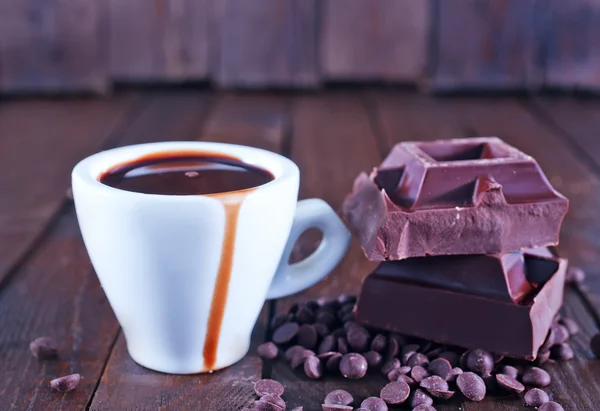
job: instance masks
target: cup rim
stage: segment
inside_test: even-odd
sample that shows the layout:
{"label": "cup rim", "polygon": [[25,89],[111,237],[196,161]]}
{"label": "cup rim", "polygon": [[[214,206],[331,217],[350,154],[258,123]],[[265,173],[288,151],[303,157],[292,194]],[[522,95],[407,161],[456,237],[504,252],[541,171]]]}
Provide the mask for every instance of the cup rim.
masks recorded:
{"label": "cup rim", "polygon": [[[254,147],[235,144],[206,141],[175,141],[171,142],[158,142],[128,145],[98,152],[83,159],[76,164],[72,171],[72,183],[80,182],[105,194],[141,197],[148,198],[149,196],[164,199],[184,199],[213,198],[218,197],[222,199],[235,198],[240,194],[250,191],[260,190],[277,185],[299,174],[298,166],[286,157],[277,153]],[[172,151],[196,151],[194,150],[222,154],[237,157],[241,161],[264,169],[273,175],[273,180],[258,186],[246,189],[218,193],[190,195],[151,194],[129,191],[109,186],[99,181],[99,177],[105,172],[120,164],[151,154]]]}

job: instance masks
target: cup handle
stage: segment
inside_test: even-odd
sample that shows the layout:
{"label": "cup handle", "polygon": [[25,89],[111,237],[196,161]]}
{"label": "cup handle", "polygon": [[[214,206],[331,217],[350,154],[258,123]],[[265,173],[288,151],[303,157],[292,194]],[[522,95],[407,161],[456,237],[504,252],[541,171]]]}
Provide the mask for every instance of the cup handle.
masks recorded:
{"label": "cup handle", "polygon": [[[320,199],[306,199],[298,202],[296,212],[289,237],[280,262],[267,295],[267,299],[275,299],[296,293],[313,285],[325,277],[334,269],[344,256],[350,244],[351,236],[349,232],[334,210],[324,201]],[[317,249],[305,259],[297,263],[289,264],[289,260],[293,247],[300,235],[310,228],[317,228],[323,231],[323,238]]]}

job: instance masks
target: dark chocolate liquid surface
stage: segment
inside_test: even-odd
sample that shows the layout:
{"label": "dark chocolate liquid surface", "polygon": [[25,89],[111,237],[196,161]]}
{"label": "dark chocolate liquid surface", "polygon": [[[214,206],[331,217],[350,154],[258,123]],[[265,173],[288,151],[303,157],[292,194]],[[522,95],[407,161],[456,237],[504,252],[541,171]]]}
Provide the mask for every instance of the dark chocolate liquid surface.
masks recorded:
{"label": "dark chocolate liquid surface", "polygon": [[118,189],[140,193],[168,195],[203,195],[221,193],[248,189],[262,185],[274,179],[271,173],[258,167],[243,162],[237,158],[215,153],[211,153],[180,151],[182,152],[167,152],[151,154],[114,167],[101,175],[98,180],[104,184]]}

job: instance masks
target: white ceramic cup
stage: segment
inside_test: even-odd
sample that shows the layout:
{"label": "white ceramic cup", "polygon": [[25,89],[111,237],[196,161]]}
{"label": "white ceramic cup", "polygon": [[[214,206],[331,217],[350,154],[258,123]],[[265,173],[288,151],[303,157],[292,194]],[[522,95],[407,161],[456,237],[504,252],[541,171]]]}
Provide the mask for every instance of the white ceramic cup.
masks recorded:
{"label": "white ceramic cup", "polygon": [[[275,153],[244,146],[205,142],[165,142],[129,146],[101,152],[82,160],[72,171],[72,186],[78,221],[90,258],[126,338],[129,353],[136,362],[150,369],[168,373],[200,373],[226,367],[241,359],[248,351],[251,333],[265,300],[293,294],[314,284],[326,276],[340,261],[348,248],[350,235],[334,211],[321,199],[298,200],[299,170],[292,161]],[[99,182],[99,175],[116,166],[153,153],[192,151],[227,154],[268,171],[275,177],[272,181],[253,189],[212,195],[166,195],[144,194],[116,189]],[[313,226],[323,231],[323,240],[315,252],[301,262],[288,264],[289,256],[293,245],[302,232]],[[223,278],[222,255],[229,239],[231,245],[229,278]],[[228,208],[238,208],[237,223],[232,226]],[[219,308],[216,297],[219,292],[225,303]],[[214,349],[212,355],[206,352],[211,339]],[[216,287],[218,276],[221,285]]]}

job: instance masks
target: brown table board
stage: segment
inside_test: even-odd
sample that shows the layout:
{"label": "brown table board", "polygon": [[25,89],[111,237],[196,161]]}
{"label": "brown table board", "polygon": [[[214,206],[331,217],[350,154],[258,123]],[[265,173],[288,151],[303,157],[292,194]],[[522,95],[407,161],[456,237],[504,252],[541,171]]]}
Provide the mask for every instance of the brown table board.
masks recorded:
{"label": "brown table board", "polygon": [[[199,376],[170,376],[146,370],[130,360],[116,321],[91,266],[81,240],[73,208],[65,195],[70,170],[77,160],[102,148],[160,140],[212,140],[251,145],[279,152],[293,159],[301,167],[301,198],[322,197],[338,210],[356,174],[377,164],[395,142],[479,135],[496,135],[536,157],[554,185],[572,200],[570,210],[564,224],[559,251],[589,273],[584,285],[566,289],[564,312],[579,321],[583,332],[573,340],[577,358],[571,362],[545,365],[554,378],[548,392],[568,410],[592,410],[600,400],[600,385],[591,383],[600,375],[600,361],[593,359],[588,347],[589,337],[598,331],[600,315],[600,275],[596,266],[600,249],[600,190],[600,139],[595,138],[600,112],[599,101],[567,98],[434,98],[393,91],[331,91],[315,94],[269,93],[203,93],[198,91],[160,90],[121,94],[102,100],[7,100],[0,105],[0,254],[0,401],[7,410],[237,410],[253,401],[252,382],[261,377],[276,378],[285,384],[288,405],[304,405],[304,410],[318,410],[327,391],[343,386],[359,398],[377,394],[386,381],[377,373],[357,382],[334,378],[315,382],[290,369],[281,361],[265,365],[252,350],[244,360],[226,370]],[[272,312],[286,310],[292,303],[322,296],[335,297],[343,292],[355,292],[365,274],[372,268],[354,242],[346,258],[326,280],[299,294],[266,304],[253,334],[253,347],[265,340]],[[524,407],[518,397],[491,397],[480,403],[454,401],[435,407],[439,410],[510,410]],[[41,364],[29,355],[28,342],[39,335],[52,335],[61,342],[61,360]],[[66,394],[52,393],[46,385],[51,377],[77,371],[85,377],[76,391]],[[306,236],[303,242],[314,242],[314,237]]]}

